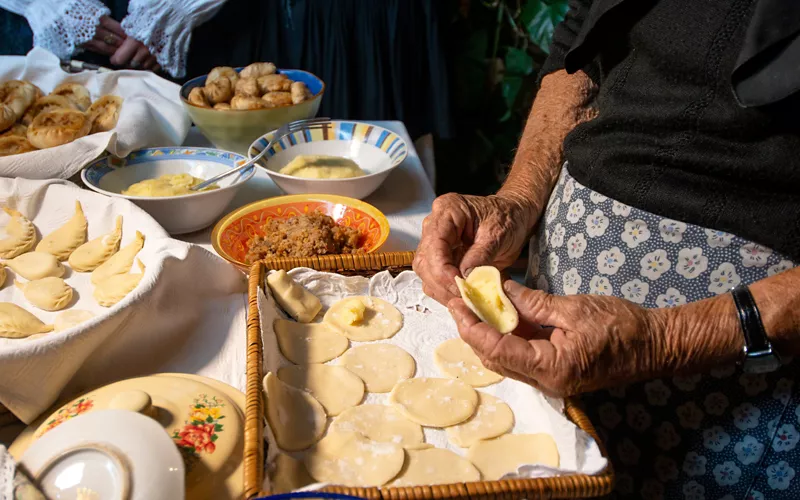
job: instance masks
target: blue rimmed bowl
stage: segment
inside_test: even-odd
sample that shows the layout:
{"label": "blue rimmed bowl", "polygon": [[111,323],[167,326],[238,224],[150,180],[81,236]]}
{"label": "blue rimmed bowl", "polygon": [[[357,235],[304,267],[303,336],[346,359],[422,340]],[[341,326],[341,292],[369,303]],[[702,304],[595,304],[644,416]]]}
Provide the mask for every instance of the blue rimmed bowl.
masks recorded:
{"label": "blue rimmed bowl", "polygon": [[[267,131],[274,130],[289,122],[316,117],[325,91],[325,85],[321,79],[309,72],[299,70],[283,69],[278,72],[284,74],[293,81],[300,81],[306,84],[313,97],[299,104],[266,109],[242,110],[218,110],[196,106],[188,103],[188,94],[193,88],[204,86],[207,74],[187,81],[181,88],[180,97],[188,113],[203,135],[217,148],[244,154],[252,142]],[[236,68],[237,73],[243,68]]]}
{"label": "blue rimmed bowl", "polygon": [[255,173],[254,167],[218,181],[219,189],[185,195],[165,197],[145,197],[120,194],[134,183],[168,174],[187,173],[198,178],[207,179],[236,167],[247,161],[245,157],[235,153],[208,148],[177,147],[143,149],[133,152],[125,158],[118,158],[111,155],[96,160],[88,165],[81,173],[82,181],[88,188],[108,196],[128,199],[146,211],[161,224],[167,232],[174,235],[192,232],[208,227],[222,215],[238,191]]}
{"label": "blue rimmed bowl", "polygon": [[[279,188],[288,194],[305,194],[312,193],[337,195],[360,199],[367,197],[379,187],[394,169],[404,161],[408,154],[408,147],[404,139],[390,130],[369,123],[350,121],[332,121],[320,129],[306,130],[288,135],[269,148],[258,164],[266,169],[267,173]],[[279,173],[279,171],[299,155],[322,155],[346,157],[356,162],[367,175],[360,177],[341,179],[313,179],[296,177]],[[247,155],[251,158],[259,154],[267,145],[274,135],[274,131],[255,140],[249,149]]]}

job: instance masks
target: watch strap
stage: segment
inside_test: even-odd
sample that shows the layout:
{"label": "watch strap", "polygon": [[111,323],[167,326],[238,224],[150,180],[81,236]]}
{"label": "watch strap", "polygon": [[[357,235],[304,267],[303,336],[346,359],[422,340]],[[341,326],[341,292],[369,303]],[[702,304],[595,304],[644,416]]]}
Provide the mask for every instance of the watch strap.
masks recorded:
{"label": "watch strap", "polygon": [[768,339],[761,318],[760,313],[757,307],[754,299],[749,289],[746,285],[739,285],[731,291],[737,310],[741,326],[745,339],[745,348],[746,352],[756,352],[771,349],[771,344]]}

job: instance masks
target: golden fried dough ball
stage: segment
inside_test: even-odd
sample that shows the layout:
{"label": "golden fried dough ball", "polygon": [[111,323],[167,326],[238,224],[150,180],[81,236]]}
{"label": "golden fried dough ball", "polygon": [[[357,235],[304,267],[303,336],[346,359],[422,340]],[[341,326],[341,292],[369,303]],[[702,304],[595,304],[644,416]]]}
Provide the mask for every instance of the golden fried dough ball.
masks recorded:
{"label": "golden fried dough ball", "polygon": [[207,108],[211,107],[209,104],[205,94],[204,88],[200,87],[196,87],[191,89],[187,99],[190,104],[200,107]]}
{"label": "golden fried dough ball", "polygon": [[20,121],[25,125],[30,125],[39,113],[61,108],[68,109],[78,109],[70,100],[63,96],[59,95],[48,95],[36,100],[28,109]]}
{"label": "golden fried dough ball", "polygon": [[238,95],[233,97],[230,103],[232,109],[247,110],[260,109],[264,109],[270,107],[265,101],[258,97],[254,97],[238,96]]}
{"label": "golden fried dough ball", "polygon": [[4,131],[13,125],[16,121],[17,117],[12,108],[6,104],[0,103],[0,131]]}
{"label": "golden fried dough ball", "polygon": [[233,95],[233,86],[230,79],[226,77],[220,77],[204,87],[205,95],[211,105],[223,102],[229,102]]}
{"label": "golden fried dough ball", "polygon": [[103,132],[111,130],[116,126],[119,116],[123,101],[121,97],[113,95],[107,95],[101,97],[92,104],[87,111],[91,124],[91,133]]}
{"label": "golden fried dough ball", "polygon": [[313,96],[307,87],[304,83],[299,81],[296,81],[291,84],[291,96],[293,104],[298,104],[305,101],[309,99]]}
{"label": "golden fried dough ball", "polygon": [[289,91],[291,87],[292,82],[289,78],[282,74],[275,74],[271,75],[262,76],[257,79],[259,88],[263,94],[268,92],[277,91]]}
{"label": "golden fried dough ball", "polygon": [[9,129],[4,132],[0,133],[0,137],[17,136],[25,138],[27,134],[27,126],[17,123],[12,125]]}
{"label": "golden fried dough ball", "polygon": [[15,121],[20,119],[28,108],[33,104],[36,94],[36,87],[25,81],[11,81],[6,83],[0,91],[0,101],[11,109],[16,117]]}
{"label": "golden fried dough ball", "polygon": [[270,107],[288,106],[293,104],[291,93],[287,92],[280,91],[278,92],[270,92],[264,95],[262,98]]}
{"label": "golden fried dough ball", "polygon": [[231,110],[232,108],[231,104],[227,103],[218,103],[213,106],[213,109],[218,110]]}
{"label": "golden fried dough ball", "polygon": [[270,75],[277,73],[277,67],[273,63],[265,62],[261,62],[257,63],[253,63],[244,68],[239,75],[243,78],[249,77],[253,77],[257,78],[261,76]]}
{"label": "golden fried dough ball", "polygon": [[91,97],[87,88],[80,84],[76,83],[65,82],[57,86],[51,93],[51,95],[60,95],[65,97],[69,100],[81,111],[86,111],[91,104]]}
{"label": "golden fried dough ball", "polygon": [[230,79],[232,84],[235,85],[240,75],[231,67],[222,66],[220,67],[216,67],[211,70],[207,76],[205,84],[207,85],[212,82],[222,77],[226,77]]}
{"label": "golden fried dough ball", "polygon": [[5,137],[0,137],[0,157],[24,153],[37,150],[32,146],[26,138],[17,136],[7,136]]}
{"label": "golden fried dough ball", "polygon": [[54,147],[71,142],[88,134],[91,128],[91,121],[87,115],[78,110],[61,108],[39,114],[27,129],[27,139],[34,146],[40,149]]}
{"label": "golden fried dough ball", "polygon": [[256,78],[252,77],[243,77],[238,80],[235,85],[234,94],[249,97],[259,97],[264,93],[260,91]]}

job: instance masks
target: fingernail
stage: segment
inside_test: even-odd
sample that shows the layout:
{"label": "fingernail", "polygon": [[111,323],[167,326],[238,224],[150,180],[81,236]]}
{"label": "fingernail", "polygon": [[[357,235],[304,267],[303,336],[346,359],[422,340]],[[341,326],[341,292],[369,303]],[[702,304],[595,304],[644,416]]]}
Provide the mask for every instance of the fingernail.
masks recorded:
{"label": "fingernail", "polygon": [[467,269],[466,270],[464,273],[464,278],[466,278],[470,275],[474,268],[471,267]]}

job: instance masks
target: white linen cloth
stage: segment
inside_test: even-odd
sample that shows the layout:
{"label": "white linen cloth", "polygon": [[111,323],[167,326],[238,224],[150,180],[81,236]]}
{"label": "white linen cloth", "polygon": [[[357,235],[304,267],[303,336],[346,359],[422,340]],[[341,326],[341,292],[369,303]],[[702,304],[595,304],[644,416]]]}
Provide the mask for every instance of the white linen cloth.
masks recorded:
{"label": "white linen cloth", "polygon": [[13,482],[16,469],[16,464],[14,460],[8,452],[5,446],[0,444],[0,500],[14,500],[14,489]]}
{"label": "white linen cloth", "polygon": [[[317,319],[333,304],[348,296],[365,295],[381,298],[393,305],[404,315],[403,328],[390,339],[370,343],[384,343],[398,346],[413,356],[416,362],[416,377],[448,378],[435,366],[434,353],[437,346],[448,339],[459,338],[457,326],[446,308],[422,292],[422,282],[414,272],[405,271],[393,278],[386,270],[369,279],[362,277],[348,277],[301,268],[289,272],[296,281],[319,298],[323,305],[323,310]],[[555,469],[535,464],[527,464],[520,467],[516,474],[510,474],[506,477],[545,477],[575,473],[596,474],[605,469],[608,461],[602,455],[597,444],[591,437],[568,420],[563,413],[564,400],[545,397],[539,390],[516,380],[505,378],[501,382],[477,390],[497,397],[509,405],[513,411],[515,422],[510,434],[543,433],[551,435],[557,444],[560,460],[559,468]],[[273,327],[276,318],[285,317],[270,294],[259,294],[259,302],[265,362],[264,372],[277,372],[278,368],[292,364],[281,353]],[[444,429],[424,427],[425,441],[439,448],[448,449],[462,456],[466,454],[466,449],[455,446],[450,442]],[[280,452],[270,427],[266,426],[265,438],[269,443],[267,462],[271,462]],[[368,393],[363,404],[389,404],[389,394]],[[351,348],[366,343],[351,341]],[[337,359],[325,364],[337,365]]]}
{"label": "white linen cloth", "polygon": [[69,178],[80,171],[85,165],[107,151],[117,156],[125,156],[134,150],[146,147],[181,145],[192,123],[179,98],[179,86],[150,72],[129,70],[109,72],[85,71],[78,74],[70,74],[63,71],[56,56],[42,48],[34,48],[25,56],[0,56],[0,81],[13,80],[28,80],[48,93],[61,83],[68,81],[84,84],[90,92],[93,100],[110,93],[124,98],[117,126],[114,130],[89,135],[62,146],[16,155],[0,157],[0,177],[22,177],[30,179]]}
{"label": "white linen cloth", "polygon": [[[224,313],[231,303],[240,302],[246,287],[244,275],[230,265],[202,248],[172,239],[149,215],[127,200],[107,197],[77,187],[65,181],[37,181],[22,179],[0,179],[0,205],[10,206],[29,217],[43,236],[59,227],[73,215],[76,199],[80,201],[88,221],[88,239],[109,233],[118,214],[123,216],[123,246],[132,241],[137,230],[146,235],[145,246],[138,256],[147,267],[140,285],[114,307],[102,308],[93,298],[89,274],[68,270],[64,278],[77,291],[77,302],[69,308],[89,310],[97,314],[95,318],[70,330],[46,334],[32,339],[0,339],[0,402],[26,423],[31,422],[57,400],[60,394],[67,395],[125,378],[163,371],[167,366],[183,372],[206,374],[203,364],[220,353],[229,337],[233,337],[238,351],[226,359],[221,368],[216,361],[209,364],[221,372],[233,366],[241,369],[241,373],[211,375],[226,382],[238,382],[244,375],[244,364],[236,361],[245,357],[244,343],[239,335],[229,335],[226,327],[202,338],[194,333],[203,315]],[[13,285],[14,273],[10,269],[7,282],[0,290],[0,301],[15,302],[48,324],[59,314],[40,310],[27,303],[20,290]],[[9,217],[2,214],[0,227],[4,227]]]}

